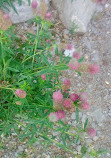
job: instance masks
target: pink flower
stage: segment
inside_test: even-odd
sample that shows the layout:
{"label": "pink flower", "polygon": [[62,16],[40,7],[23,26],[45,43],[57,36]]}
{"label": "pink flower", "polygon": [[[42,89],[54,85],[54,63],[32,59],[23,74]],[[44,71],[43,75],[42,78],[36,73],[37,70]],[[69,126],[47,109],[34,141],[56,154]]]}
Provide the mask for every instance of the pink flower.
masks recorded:
{"label": "pink flower", "polygon": [[67,109],[68,108],[72,107],[73,103],[71,99],[65,99],[64,101],[64,105]]}
{"label": "pink flower", "polygon": [[49,43],[51,46],[52,43],[50,39],[48,39],[47,38],[46,43]]}
{"label": "pink flower", "polygon": [[96,130],[93,128],[89,128],[88,131],[88,135],[92,138],[96,136]]}
{"label": "pink flower", "polygon": [[4,14],[4,19],[9,19],[10,17],[8,13],[6,14]]}
{"label": "pink flower", "polygon": [[62,93],[59,91],[57,91],[53,93],[53,98],[55,102],[59,102],[62,101],[63,97]]}
{"label": "pink flower", "polygon": [[97,3],[100,4],[105,0],[97,0]]}
{"label": "pink flower", "polygon": [[70,95],[70,99],[73,101],[77,101],[79,98],[78,94],[74,93]]}
{"label": "pink flower", "polygon": [[49,19],[52,17],[52,13],[51,12],[47,12],[45,16],[48,20]]}
{"label": "pink flower", "polygon": [[42,74],[41,77],[42,80],[46,80],[46,74]]}
{"label": "pink flower", "polygon": [[58,119],[61,119],[65,117],[65,112],[61,110],[57,112],[56,111],[56,115]]}
{"label": "pink flower", "polygon": [[88,95],[84,92],[81,92],[79,96],[79,99],[82,101],[86,101],[88,99]]}
{"label": "pink flower", "polygon": [[69,85],[70,87],[71,84],[70,80],[66,79],[65,78],[64,83],[65,85]]}
{"label": "pink flower", "polygon": [[58,120],[58,118],[56,112],[51,112],[49,115],[49,120],[52,122],[57,122]]}
{"label": "pink flower", "polygon": [[79,60],[81,57],[81,55],[79,53],[75,52],[73,52],[73,57]]}
{"label": "pink flower", "polygon": [[73,49],[73,45],[72,44],[68,44],[67,47],[68,50],[72,50]]}
{"label": "pink flower", "polygon": [[89,65],[88,69],[89,73],[93,74],[97,74],[99,71],[100,67],[96,64],[91,64],[93,65]]}
{"label": "pink flower", "polygon": [[17,106],[18,105],[19,105],[23,104],[19,101],[16,101]]}
{"label": "pink flower", "polygon": [[32,8],[35,9],[37,8],[38,4],[36,0],[32,0],[31,5]]}
{"label": "pink flower", "polygon": [[26,92],[20,89],[16,89],[15,94],[16,95],[20,98],[25,98],[26,96]]}
{"label": "pink flower", "polygon": [[89,104],[87,102],[83,102],[85,103],[82,103],[82,108],[85,110],[89,109]]}
{"label": "pink flower", "polygon": [[79,64],[77,60],[73,58],[74,59],[71,59],[68,65],[71,70],[77,70],[79,66]]}

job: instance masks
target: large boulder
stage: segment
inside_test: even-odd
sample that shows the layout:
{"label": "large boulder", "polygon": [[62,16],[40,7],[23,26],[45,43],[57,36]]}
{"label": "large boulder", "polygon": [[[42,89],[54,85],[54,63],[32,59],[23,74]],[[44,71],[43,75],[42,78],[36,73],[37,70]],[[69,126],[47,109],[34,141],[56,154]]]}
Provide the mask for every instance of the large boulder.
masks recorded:
{"label": "large boulder", "polygon": [[[34,13],[36,12],[31,6],[30,4],[29,6],[28,0],[22,0],[22,5],[20,5],[18,4],[18,0],[17,0],[13,3],[18,13],[18,14],[11,8],[8,9],[10,10],[9,13],[10,17],[12,21],[12,23],[15,23],[13,24],[24,22],[28,20],[33,18],[34,17]],[[39,11],[41,6],[41,2],[44,2],[48,7],[49,3],[49,0],[36,0],[38,4],[37,9],[37,11]],[[32,3],[32,0],[31,1]]]}
{"label": "large boulder", "polygon": [[91,19],[96,7],[96,3],[92,0],[52,0],[52,2],[53,6],[57,9],[59,16],[64,25],[67,29],[71,29],[71,26],[73,30],[74,24],[78,27],[75,31],[77,32],[84,33],[87,31],[87,27],[89,22]]}

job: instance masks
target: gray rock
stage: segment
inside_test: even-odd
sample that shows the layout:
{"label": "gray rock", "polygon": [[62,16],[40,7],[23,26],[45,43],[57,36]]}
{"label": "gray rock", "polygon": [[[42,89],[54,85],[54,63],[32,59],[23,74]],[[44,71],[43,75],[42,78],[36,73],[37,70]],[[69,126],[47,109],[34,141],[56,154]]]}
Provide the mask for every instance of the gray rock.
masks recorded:
{"label": "gray rock", "polygon": [[[10,10],[9,14],[12,21],[12,23],[15,23],[13,24],[24,22],[33,18],[34,17],[33,10],[31,6],[29,6],[28,1],[29,0],[23,0],[21,7],[20,5],[19,5],[17,0],[13,3],[18,13],[18,14],[11,8],[8,9]],[[36,0],[38,4],[37,10],[39,10],[40,4],[40,0]],[[45,2],[48,6],[49,4],[49,0],[45,0]]]}
{"label": "gray rock", "polygon": [[74,31],[81,33],[85,33],[87,31],[87,27],[89,22],[91,19],[96,7],[96,3],[90,0],[85,0],[87,1],[81,0],[83,1],[78,0],[71,2],[71,0],[70,1],[68,0],[52,0],[53,5],[57,10],[59,14],[61,20],[67,29],[69,29],[74,25],[72,24],[76,24],[78,28]]}

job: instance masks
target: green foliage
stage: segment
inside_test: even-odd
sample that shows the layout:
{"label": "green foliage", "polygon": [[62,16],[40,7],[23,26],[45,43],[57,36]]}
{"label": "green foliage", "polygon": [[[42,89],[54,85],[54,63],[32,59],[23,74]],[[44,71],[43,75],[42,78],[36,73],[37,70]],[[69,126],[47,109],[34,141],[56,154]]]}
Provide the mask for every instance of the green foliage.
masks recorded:
{"label": "green foliage", "polygon": [[77,29],[78,29],[78,25],[73,22],[70,28],[70,32],[72,36],[73,35],[75,34]]}
{"label": "green foliage", "polygon": [[[74,105],[76,108],[76,124],[73,128],[65,123],[61,120],[55,123],[49,121],[48,115],[52,112],[54,112],[52,94],[57,90],[61,90],[61,82],[58,77],[61,75],[61,71],[68,69],[67,65],[70,60],[69,58],[64,56],[59,50],[57,45],[52,38],[52,34],[49,30],[52,25],[51,23],[40,19],[40,17],[37,17],[30,22],[34,22],[37,26],[37,30],[36,34],[26,33],[26,40],[23,41],[17,34],[16,28],[10,29],[6,31],[0,30],[0,136],[3,135],[7,136],[13,133],[17,133],[17,136],[22,140],[28,139],[28,145],[32,144],[37,141],[41,144],[43,144],[46,150],[52,143],[70,153],[75,157],[79,158],[86,154],[88,146],[81,137],[81,133],[85,132],[88,121],[87,118],[83,128],[83,126],[79,119],[79,107],[78,100]],[[80,140],[83,145],[81,152],[81,156],[77,154],[72,148],[73,143],[77,144]],[[21,98],[15,95],[14,93],[16,89],[20,89],[25,90],[27,94],[26,98]],[[52,61],[52,48],[56,48],[55,51],[59,58],[58,62]],[[59,132],[59,137],[61,142],[57,141],[56,136],[53,136],[52,131]],[[42,74],[46,74],[46,80],[42,80],[41,77]],[[52,44],[46,42],[48,38],[51,40]],[[90,155],[95,155],[93,149]],[[22,154],[20,156],[24,157],[28,155]],[[71,130],[75,131],[75,134],[70,132]],[[17,104],[18,100],[21,105]],[[0,144],[0,148],[2,148],[2,144]]]}

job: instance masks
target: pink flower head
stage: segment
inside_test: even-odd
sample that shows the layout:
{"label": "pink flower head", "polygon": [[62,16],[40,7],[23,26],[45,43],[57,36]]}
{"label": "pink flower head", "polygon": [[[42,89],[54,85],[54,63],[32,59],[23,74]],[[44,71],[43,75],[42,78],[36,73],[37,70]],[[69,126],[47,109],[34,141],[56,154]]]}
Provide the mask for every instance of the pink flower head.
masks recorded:
{"label": "pink flower head", "polygon": [[17,106],[18,105],[21,105],[21,102],[20,101],[16,101]]}
{"label": "pink flower head", "polygon": [[52,122],[57,122],[58,120],[58,116],[57,118],[56,112],[51,112],[49,115],[49,120]]}
{"label": "pink flower head", "polygon": [[68,44],[67,47],[68,50],[72,50],[74,48],[72,44]]}
{"label": "pink flower head", "polygon": [[100,4],[105,0],[97,0],[97,3]]}
{"label": "pink flower head", "polygon": [[15,94],[16,95],[20,98],[25,98],[26,96],[26,92],[20,89],[16,89]]}
{"label": "pink flower head", "polygon": [[92,138],[96,136],[96,130],[93,128],[89,128],[88,131],[88,135]]}
{"label": "pink flower head", "polygon": [[89,104],[87,102],[83,102],[85,103],[82,103],[82,108],[85,110],[89,109]]}
{"label": "pink flower head", "polygon": [[48,39],[47,38],[46,43],[49,43],[51,46],[52,43],[50,39]]}
{"label": "pink flower head", "polygon": [[75,52],[73,52],[73,57],[79,60],[81,57],[81,55],[79,53]]}
{"label": "pink flower head", "polygon": [[88,95],[84,92],[81,92],[79,96],[79,99],[82,101],[86,101],[88,99]]}
{"label": "pink flower head", "polygon": [[89,73],[93,74],[97,74],[99,71],[100,67],[96,64],[92,64],[91,66],[90,64],[88,68],[89,72]]}
{"label": "pink flower head", "polygon": [[41,77],[42,80],[46,80],[46,74],[42,74]]}
{"label": "pink flower head", "polygon": [[74,59],[71,59],[68,65],[71,70],[77,70],[79,66],[79,64],[77,60],[73,58]]}
{"label": "pink flower head", "polygon": [[70,80],[66,79],[64,81],[64,85],[69,85],[70,87],[71,83]]}
{"label": "pink flower head", "polygon": [[8,13],[6,14],[4,14],[4,19],[9,19],[10,17]]}
{"label": "pink flower head", "polygon": [[53,18],[52,17],[52,13],[51,12],[47,12],[45,16],[47,19]]}
{"label": "pink flower head", "polygon": [[72,107],[73,103],[71,99],[65,99],[64,101],[64,105],[67,109],[68,108]]}
{"label": "pink flower head", "polygon": [[61,119],[65,117],[65,112],[63,110],[59,110],[61,111],[56,112],[56,115],[58,119]]}
{"label": "pink flower head", "polygon": [[63,96],[61,92],[59,91],[57,91],[53,93],[53,98],[55,102],[61,102],[63,98]]}
{"label": "pink flower head", "polygon": [[35,9],[37,8],[38,4],[36,0],[32,0],[31,5],[32,8]]}
{"label": "pink flower head", "polygon": [[79,98],[78,94],[74,93],[70,95],[70,99],[73,101],[77,101]]}

